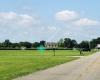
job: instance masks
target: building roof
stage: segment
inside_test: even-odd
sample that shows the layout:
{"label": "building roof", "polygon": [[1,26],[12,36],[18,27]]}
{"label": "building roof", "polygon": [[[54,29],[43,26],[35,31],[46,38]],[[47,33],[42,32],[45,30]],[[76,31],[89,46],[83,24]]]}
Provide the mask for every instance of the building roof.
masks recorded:
{"label": "building roof", "polygon": [[48,45],[57,45],[59,43],[50,42],[45,43]]}

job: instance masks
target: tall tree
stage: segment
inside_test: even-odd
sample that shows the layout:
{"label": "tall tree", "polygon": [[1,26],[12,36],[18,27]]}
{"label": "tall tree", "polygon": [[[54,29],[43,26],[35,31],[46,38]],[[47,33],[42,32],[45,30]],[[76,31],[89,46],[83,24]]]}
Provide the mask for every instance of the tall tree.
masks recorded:
{"label": "tall tree", "polygon": [[71,44],[71,39],[69,38],[65,38],[64,41],[64,46],[68,48],[70,48]]}
{"label": "tall tree", "polygon": [[39,42],[35,42],[31,45],[35,48],[36,48],[40,46],[40,43]]}
{"label": "tall tree", "polygon": [[7,48],[11,47],[12,42],[11,44],[10,39],[9,41],[8,39],[4,41],[2,45],[3,45],[3,47]]}
{"label": "tall tree", "polygon": [[77,47],[77,43],[78,44],[76,40],[71,40],[71,48],[76,47]]}
{"label": "tall tree", "polygon": [[58,42],[59,47],[64,47],[64,40],[61,38]]}
{"label": "tall tree", "polygon": [[80,48],[84,48],[88,49],[89,47],[89,42],[87,41],[83,41],[79,44],[80,46]]}
{"label": "tall tree", "polygon": [[42,40],[41,42],[40,40],[40,45],[41,45],[45,47],[46,41]]}

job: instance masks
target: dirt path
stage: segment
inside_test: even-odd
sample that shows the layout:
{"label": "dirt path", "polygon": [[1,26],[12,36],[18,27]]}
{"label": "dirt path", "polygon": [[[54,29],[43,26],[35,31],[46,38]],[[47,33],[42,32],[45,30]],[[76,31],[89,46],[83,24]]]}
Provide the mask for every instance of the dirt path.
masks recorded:
{"label": "dirt path", "polygon": [[83,57],[77,60],[67,63],[61,65],[45,70],[41,71],[31,74],[30,75],[15,79],[13,80],[100,80],[100,52],[96,52],[98,53],[89,56]]}

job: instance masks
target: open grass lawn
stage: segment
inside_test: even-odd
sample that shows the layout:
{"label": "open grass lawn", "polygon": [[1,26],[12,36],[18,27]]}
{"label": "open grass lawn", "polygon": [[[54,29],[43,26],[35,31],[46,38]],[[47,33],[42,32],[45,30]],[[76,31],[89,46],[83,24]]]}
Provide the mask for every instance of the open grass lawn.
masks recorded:
{"label": "open grass lawn", "polygon": [[[58,56],[53,56],[53,51],[46,51],[42,53],[38,51],[34,50],[29,50],[31,51],[27,50],[0,50],[0,80],[12,80],[14,78],[24,75],[40,70],[42,70],[50,67],[53,66],[67,62],[77,59],[76,57],[65,57],[68,56],[77,56],[81,55],[79,53],[79,51],[65,50],[60,50],[56,51],[56,55]],[[88,52],[85,53],[86,55],[90,53]]]}

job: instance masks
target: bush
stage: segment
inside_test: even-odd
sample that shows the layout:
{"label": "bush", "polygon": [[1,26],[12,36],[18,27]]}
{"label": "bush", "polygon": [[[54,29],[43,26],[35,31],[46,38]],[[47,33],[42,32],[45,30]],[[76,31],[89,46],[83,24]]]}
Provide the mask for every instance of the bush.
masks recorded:
{"label": "bush", "polygon": [[89,48],[82,48],[81,51],[91,51],[91,49]]}

